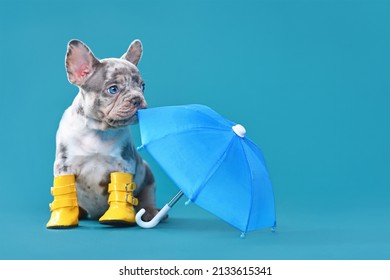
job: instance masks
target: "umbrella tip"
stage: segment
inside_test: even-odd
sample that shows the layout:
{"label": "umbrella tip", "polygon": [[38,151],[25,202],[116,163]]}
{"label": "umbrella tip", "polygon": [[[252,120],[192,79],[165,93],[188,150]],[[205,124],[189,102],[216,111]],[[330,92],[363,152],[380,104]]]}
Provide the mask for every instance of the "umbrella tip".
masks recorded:
{"label": "umbrella tip", "polygon": [[272,225],[271,229],[271,233],[272,231],[273,233],[277,231],[276,230],[277,225],[275,220],[273,227]]}
{"label": "umbrella tip", "polygon": [[246,237],[246,233],[245,232],[241,232],[240,238],[243,239]]}
{"label": "umbrella tip", "polygon": [[140,145],[142,146],[139,146],[136,148],[138,152],[139,151],[142,150],[144,147],[144,145]]}
{"label": "umbrella tip", "polygon": [[185,206],[187,206],[191,203],[191,199],[189,199],[185,202]]}
{"label": "umbrella tip", "polygon": [[245,127],[239,124],[237,124],[233,126],[232,129],[235,133],[238,136],[242,138],[244,138],[246,133],[246,131]]}

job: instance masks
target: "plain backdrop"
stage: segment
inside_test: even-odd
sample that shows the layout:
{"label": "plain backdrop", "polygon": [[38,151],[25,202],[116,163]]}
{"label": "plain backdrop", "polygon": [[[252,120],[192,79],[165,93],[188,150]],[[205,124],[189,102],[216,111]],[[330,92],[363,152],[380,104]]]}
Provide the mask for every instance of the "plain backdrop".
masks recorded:
{"label": "plain backdrop", "polygon": [[[390,253],[390,81],[390,5],[388,1],[318,1],[224,0],[156,1],[21,1],[1,0],[0,5],[0,65],[1,189],[0,259],[390,259]],[[227,118],[246,127],[248,136],[262,148],[269,170],[275,194],[278,229],[274,234],[268,228],[249,233],[244,240],[236,229],[195,205],[184,206],[184,198],[171,210],[169,219],[154,229],[128,228],[111,228],[92,221],[81,221],[79,228],[68,230],[46,230],[45,225],[49,218],[50,189],[53,178],[52,169],[55,150],[55,133],[63,111],[70,105],[78,90],[67,81],[64,60],[67,42],[74,38],[84,41],[98,58],[120,57],[136,37],[144,43],[144,54],[139,66],[146,84],[146,97],[150,107],[197,103],[207,105]],[[162,206],[179,190],[146,152],[141,154],[150,163],[157,179],[158,206]],[[132,129],[135,143],[139,145],[139,128],[135,125]]]}

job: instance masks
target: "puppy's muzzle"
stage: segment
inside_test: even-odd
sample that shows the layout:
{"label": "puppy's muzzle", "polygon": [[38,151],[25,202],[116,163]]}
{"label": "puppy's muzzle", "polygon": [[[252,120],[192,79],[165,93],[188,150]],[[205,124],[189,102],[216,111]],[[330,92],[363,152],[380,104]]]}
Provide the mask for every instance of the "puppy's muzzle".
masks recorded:
{"label": "puppy's muzzle", "polygon": [[143,98],[139,97],[135,97],[131,99],[130,102],[134,108],[135,109],[145,109],[147,107],[147,103],[146,102]]}

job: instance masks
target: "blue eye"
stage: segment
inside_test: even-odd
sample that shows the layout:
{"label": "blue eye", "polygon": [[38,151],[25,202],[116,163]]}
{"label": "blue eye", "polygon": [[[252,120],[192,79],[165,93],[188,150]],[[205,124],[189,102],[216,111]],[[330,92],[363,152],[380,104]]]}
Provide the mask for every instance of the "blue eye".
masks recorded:
{"label": "blue eye", "polygon": [[114,86],[111,86],[107,89],[108,93],[114,95],[118,93],[119,91],[118,87],[116,85],[112,85]]}
{"label": "blue eye", "polygon": [[141,88],[144,93],[145,90],[145,85],[144,81],[141,85]]}

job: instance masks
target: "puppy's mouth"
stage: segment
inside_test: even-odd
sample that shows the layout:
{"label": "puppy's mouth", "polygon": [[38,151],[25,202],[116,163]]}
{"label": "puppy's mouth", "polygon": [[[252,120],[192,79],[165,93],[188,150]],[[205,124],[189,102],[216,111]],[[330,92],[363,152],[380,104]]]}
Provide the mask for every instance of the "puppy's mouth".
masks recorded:
{"label": "puppy's mouth", "polygon": [[135,97],[128,101],[122,102],[123,105],[118,107],[114,106],[107,116],[106,120],[107,124],[113,127],[128,126],[126,125],[136,124],[138,121],[138,117],[137,115],[138,109],[142,109],[146,108],[146,103],[143,98]]}
{"label": "puppy's mouth", "polygon": [[138,119],[137,114],[132,115],[132,116],[125,119],[108,119],[106,120],[107,124],[111,127],[120,127],[134,124],[138,123]]}

